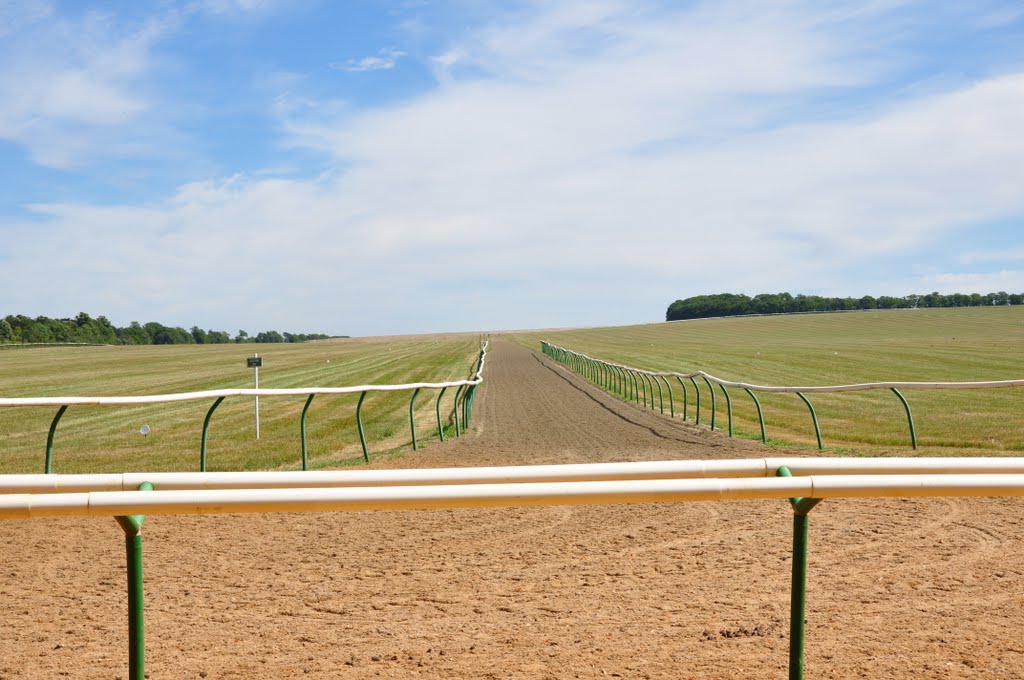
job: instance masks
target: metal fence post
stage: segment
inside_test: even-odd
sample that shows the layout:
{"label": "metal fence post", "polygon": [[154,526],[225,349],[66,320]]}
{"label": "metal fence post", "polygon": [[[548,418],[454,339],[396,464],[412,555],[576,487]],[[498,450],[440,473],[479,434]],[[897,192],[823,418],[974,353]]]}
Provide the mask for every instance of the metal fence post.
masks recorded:
{"label": "metal fence post", "polygon": [[301,462],[303,471],[308,470],[308,457],[307,434],[307,413],[315,394],[310,394],[307,399],[303,408],[300,421],[301,447],[301,454],[302,458]]}
{"label": "metal fence post", "polygon": [[412,442],[412,447],[414,451],[417,450],[417,442],[414,415],[414,406],[415,400],[421,388],[416,388],[410,400],[409,411],[410,423]]}
{"label": "metal fence post", "polygon": [[365,462],[369,463],[368,447],[367,446],[364,427],[362,419],[362,405],[368,391],[362,391],[357,404],[357,412],[356,410],[358,432]]}
{"label": "metal fence post", "polygon": [[[125,533],[128,607],[129,647],[129,680],[142,680],[146,677],[145,668],[143,561],[141,528],[145,517],[140,515],[114,517]],[[148,482],[143,482],[138,489],[144,491],[151,491],[154,487]]]}
{"label": "metal fence post", "polygon": [[207,469],[207,451],[208,433],[210,421],[214,412],[224,399],[226,397],[218,397],[208,411],[204,420],[201,439],[200,466],[200,471],[204,473]]}
{"label": "metal fence post", "polygon": [[55,431],[58,423],[68,407],[68,405],[61,405],[51,423],[48,434],[44,466],[44,472],[49,475],[52,470],[52,463]]}

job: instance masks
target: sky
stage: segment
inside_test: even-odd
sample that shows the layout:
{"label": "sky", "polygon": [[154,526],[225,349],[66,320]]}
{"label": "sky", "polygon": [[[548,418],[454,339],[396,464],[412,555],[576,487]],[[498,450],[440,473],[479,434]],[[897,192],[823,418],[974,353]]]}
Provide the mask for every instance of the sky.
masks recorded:
{"label": "sky", "polygon": [[662,320],[671,301],[700,294],[781,292],[858,297],[932,292],[1024,292],[1024,5],[1019,1],[938,2],[814,0],[674,2],[635,0],[418,0],[157,0],[137,3],[0,0],[0,313],[67,318],[83,311],[124,326],[133,320],[212,329],[364,335],[631,324]]}

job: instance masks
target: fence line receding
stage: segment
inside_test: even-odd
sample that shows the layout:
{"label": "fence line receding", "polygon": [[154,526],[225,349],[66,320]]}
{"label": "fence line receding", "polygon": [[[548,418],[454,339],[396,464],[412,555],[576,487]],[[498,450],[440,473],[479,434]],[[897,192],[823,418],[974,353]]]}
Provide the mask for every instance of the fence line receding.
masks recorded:
{"label": "fence line receding", "polygon": [[54,439],[58,424],[69,407],[81,405],[137,405],[191,401],[214,400],[205,415],[200,438],[199,470],[204,473],[207,469],[208,434],[213,414],[225,399],[235,397],[262,397],[307,396],[300,418],[301,464],[303,470],[308,470],[307,414],[316,395],[360,394],[355,416],[364,461],[369,463],[369,450],[362,417],[362,406],[367,394],[373,392],[412,391],[409,408],[409,422],[414,450],[417,446],[414,404],[420,390],[439,389],[435,410],[439,438],[444,442],[444,426],[441,410],[441,398],[448,387],[458,387],[452,413],[457,435],[462,435],[471,421],[477,388],[483,381],[483,373],[489,341],[482,339],[471,378],[459,381],[379,385],[366,385],[335,387],[268,388],[223,389],[158,395],[87,397],[40,397],[0,398],[0,408],[59,406],[48,430],[44,462],[44,473],[52,474],[54,453]]}
{"label": "fence line receding", "polygon": [[[714,386],[718,386],[727,402],[728,435],[733,436],[732,398],[727,388],[743,389],[756,406],[761,442],[768,443],[763,410],[755,392],[796,394],[808,408],[819,451],[824,448],[817,413],[807,394],[834,393],[869,390],[889,390],[896,396],[905,413],[912,448],[917,450],[917,432],[910,403],[900,390],[925,389],[978,389],[1024,387],[1024,379],[987,381],[945,382],[878,382],[825,386],[770,386],[722,379],[700,370],[687,373],[668,371],[650,371],[603,360],[541,341],[543,353],[561,363],[607,391],[621,395],[624,400],[640,403],[652,409],[657,407],[664,413],[659,378],[669,385],[668,378],[676,378],[683,391],[683,420],[688,419],[688,391],[683,379],[689,379],[695,393],[696,410],[695,423],[701,424],[701,392],[695,378],[701,378],[707,385],[711,400],[710,429],[716,430],[717,401]],[[640,384],[658,384],[659,402],[655,403],[653,387],[637,389],[638,379]],[[672,404],[672,392],[669,386],[669,399]],[[674,404],[670,416],[675,417]],[[627,374],[633,381],[626,380]]]}

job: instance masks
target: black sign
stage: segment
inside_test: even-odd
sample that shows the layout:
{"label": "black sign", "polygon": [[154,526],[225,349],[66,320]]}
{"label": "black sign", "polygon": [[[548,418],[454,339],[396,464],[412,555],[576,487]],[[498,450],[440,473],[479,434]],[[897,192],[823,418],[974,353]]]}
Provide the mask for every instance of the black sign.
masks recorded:
{"label": "black sign", "polygon": [[263,357],[248,357],[247,360],[247,368],[258,368],[262,367],[263,363]]}

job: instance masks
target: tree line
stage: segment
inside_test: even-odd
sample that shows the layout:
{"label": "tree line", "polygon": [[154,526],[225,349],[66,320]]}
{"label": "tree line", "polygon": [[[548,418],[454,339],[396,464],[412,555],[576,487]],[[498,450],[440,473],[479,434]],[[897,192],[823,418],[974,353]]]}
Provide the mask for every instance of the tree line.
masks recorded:
{"label": "tree line", "polygon": [[149,322],[144,324],[134,321],[125,327],[115,327],[104,315],[94,318],[83,312],[72,319],[53,319],[43,316],[32,318],[22,315],[8,315],[0,320],[0,343],[72,343],[126,345],[265,343],[293,343],[330,338],[326,334],[295,334],[273,330],[260,332],[252,337],[243,329],[233,336],[226,331],[206,330],[194,325],[189,331],[179,327],[171,327],[155,322]]}
{"label": "tree line", "polygon": [[996,293],[981,294],[977,293],[967,294],[960,293],[942,294],[935,292],[923,295],[913,294],[904,297],[886,296],[875,297],[867,295],[858,298],[850,297],[827,297],[812,295],[792,295],[788,293],[765,293],[750,297],[746,295],[725,293],[698,296],[677,300],[668,306],[665,321],[739,315],[886,309],[901,309],[1009,305],[1024,305],[1024,293],[1009,293],[1001,291]]}

